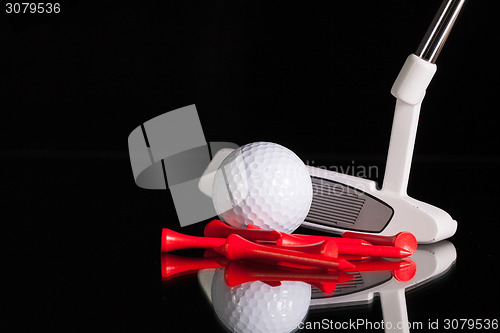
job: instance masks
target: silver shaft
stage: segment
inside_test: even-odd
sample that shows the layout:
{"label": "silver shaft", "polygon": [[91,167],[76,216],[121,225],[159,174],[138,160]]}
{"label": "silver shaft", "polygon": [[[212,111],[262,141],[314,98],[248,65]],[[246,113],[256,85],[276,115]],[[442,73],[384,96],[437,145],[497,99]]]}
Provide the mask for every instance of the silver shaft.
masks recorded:
{"label": "silver shaft", "polygon": [[435,63],[442,49],[463,6],[466,0],[444,0],[440,8],[425,35],[415,54],[421,58],[431,63]]}

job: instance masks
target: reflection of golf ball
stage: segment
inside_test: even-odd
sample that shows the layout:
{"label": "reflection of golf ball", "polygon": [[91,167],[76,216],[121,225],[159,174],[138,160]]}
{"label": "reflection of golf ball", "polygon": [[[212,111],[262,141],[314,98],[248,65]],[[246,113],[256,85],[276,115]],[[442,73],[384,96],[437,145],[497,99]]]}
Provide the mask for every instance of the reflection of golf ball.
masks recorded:
{"label": "reflection of golf ball", "polygon": [[243,227],[250,224],[258,226],[264,229],[271,229],[291,233],[301,224],[308,213],[312,199],[312,185],[309,173],[304,163],[290,150],[280,145],[266,142],[257,142],[245,145],[232,152],[222,163],[215,175],[213,187],[213,201],[217,214],[230,225],[237,227]]}
{"label": "reflection of golf ball", "polygon": [[215,272],[212,284],[212,301],[214,309],[221,323],[232,332],[249,333],[257,333],[290,332],[294,331],[307,314],[311,296],[311,286],[305,282],[295,281],[282,281],[280,286],[272,287],[265,283],[260,281],[248,282],[235,287],[228,287],[224,281],[224,270],[220,269]]}

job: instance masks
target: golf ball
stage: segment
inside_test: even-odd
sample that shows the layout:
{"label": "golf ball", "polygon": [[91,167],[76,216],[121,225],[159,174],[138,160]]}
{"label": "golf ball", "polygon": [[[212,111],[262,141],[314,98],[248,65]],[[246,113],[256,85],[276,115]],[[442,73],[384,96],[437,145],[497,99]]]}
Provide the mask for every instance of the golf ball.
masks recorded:
{"label": "golf ball", "polygon": [[266,142],[258,142],[245,145],[237,149],[227,156],[215,174],[212,197],[215,209],[220,218],[232,226],[241,227],[252,224],[267,230],[275,230],[290,233],[300,226],[309,211],[312,199],[312,184],[309,172],[299,157],[290,150],[278,144]]}
{"label": "golf ball", "polygon": [[235,287],[228,287],[224,280],[224,269],[218,269],[214,275],[211,292],[213,306],[216,314],[222,324],[231,332],[246,333],[265,333],[284,332],[288,333],[294,331],[307,314],[309,308],[311,296],[311,286],[305,282],[295,281],[282,281],[280,286],[272,287],[261,281],[248,282]]}

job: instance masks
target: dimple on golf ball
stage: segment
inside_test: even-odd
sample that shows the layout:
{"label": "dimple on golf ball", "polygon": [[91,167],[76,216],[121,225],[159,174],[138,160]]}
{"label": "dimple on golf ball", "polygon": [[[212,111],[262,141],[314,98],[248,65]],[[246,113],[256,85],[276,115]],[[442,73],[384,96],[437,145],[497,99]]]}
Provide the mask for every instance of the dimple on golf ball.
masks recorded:
{"label": "dimple on golf ball", "polygon": [[305,165],[294,152],[278,144],[266,142],[255,142],[240,147],[227,156],[218,169],[214,179],[212,197],[215,209],[220,218],[229,224],[236,227],[244,227],[250,224],[269,230],[275,230],[290,233],[300,226],[309,211],[312,199],[312,184],[310,175]]}

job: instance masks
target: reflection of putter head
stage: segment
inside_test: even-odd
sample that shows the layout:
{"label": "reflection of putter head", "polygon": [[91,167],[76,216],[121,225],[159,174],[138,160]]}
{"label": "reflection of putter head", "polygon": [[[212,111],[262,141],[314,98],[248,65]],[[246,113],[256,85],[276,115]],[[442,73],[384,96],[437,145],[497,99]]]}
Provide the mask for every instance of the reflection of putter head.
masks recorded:
{"label": "reflection of putter head", "polygon": [[[322,309],[339,308],[371,304],[377,295],[380,299],[385,323],[393,323],[396,329],[396,323],[408,324],[408,314],[406,308],[405,292],[427,284],[445,275],[456,261],[457,255],[454,245],[446,240],[438,243],[427,245],[421,245],[411,258],[416,263],[417,271],[413,278],[407,281],[398,280],[390,271],[377,271],[353,272],[354,279],[347,282],[338,283],[334,292],[324,292],[316,287],[312,287],[311,299],[309,307],[311,311]],[[198,272],[198,278],[201,287],[208,299],[212,304],[213,292],[213,286],[215,269],[203,269]],[[400,332],[407,332],[407,326],[403,325]],[[219,273],[218,284],[222,283],[222,274]]]}
{"label": "reflection of putter head", "polygon": [[[456,251],[454,245],[448,240],[433,244],[420,246],[411,258],[416,263],[417,271],[413,278],[407,281],[398,280],[390,271],[378,271],[352,272],[354,279],[346,282],[338,283],[334,292],[325,293],[316,287],[312,287],[311,299],[309,309],[313,310],[357,306],[371,303],[376,296],[380,297],[384,319],[385,323],[408,323],[408,316],[406,308],[405,291],[425,285],[445,275],[456,261]],[[202,290],[212,304],[213,291],[214,269],[205,269],[198,272],[198,277]],[[405,332],[406,326],[400,331]]]}
{"label": "reflection of putter head", "polygon": [[405,291],[409,289],[413,289],[425,284],[429,283],[448,272],[449,268],[453,265],[456,259],[456,251],[454,245],[446,240],[438,243],[427,245],[421,245],[411,257],[416,263],[417,271],[414,277],[410,280],[406,282],[402,282],[393,277],[391,273],[387,271],[377,272],[359,272],[355,274],[355,279],[346,283],[338,284],[334,293],[330,294],[323,293],[317,289],[313,289],[310,309],[338,308],[366,304],[371,303],[376,295],[380,297],[384,319],[385,322],[398,323],[408,323],[408,318],[405,297]]}

